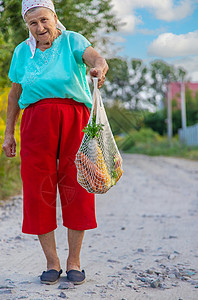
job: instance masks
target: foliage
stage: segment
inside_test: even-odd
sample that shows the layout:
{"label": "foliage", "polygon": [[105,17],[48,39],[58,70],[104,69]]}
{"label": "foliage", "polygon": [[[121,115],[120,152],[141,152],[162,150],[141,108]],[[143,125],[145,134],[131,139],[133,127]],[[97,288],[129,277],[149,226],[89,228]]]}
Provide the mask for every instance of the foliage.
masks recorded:
{"label": "foliage", "polygon": [[21,161],[19,155],[15,158],[8,158],[4,156],[6,155],[2,152],[0,156],[0,199],[2,200],[14,195],[21,193],[22,187],[22,182],[20,176],[20,171]]}
{"label": "foliage", "polygon": [[118,147],[119,145],[120,150],[124,151],[128,151],[126,150],[133,148],[135,146],[135,142],[134,137],[131,133],[130,135],[128,135],[123,139],[117,139]]}
{"label": "foliage", "polygon": [[186,73],[183,69],[179,68],[178,69],[176,68],[172,65],[170,65],[165,62],[161,60],[157,60],[150,63],[150,69],[152,81],[151,88],[153,89],[154,93],[154,99],[155,99],[160,96],[163,100],[164,99],[166,94],[167,88],[167,83],[173,81],[180,81],[180,80],[185,78],[186,74]]}
{"label": "foliage", "polygon": [[139,130],[143,125],[144,116],[144,112],[142,111],[134,111],[126,109],[123,106],[120,102],[116,101],[115,101],[113,106],[105,106],[106,111],[107,115],[112,131],[114,135],[121,135],[126,134],[132,129]]}
{"label": "foliage", "polygon": [[107,38],[105,38],[105,34],[117,31],[119,27],[120,22],[112,11],[112,5],[111,0],[96,0],[98,1],[90,0],[54,0],[55,5],[57,14],[61,22],[70,30],[79,32],[89,39],[95,44],[97,43],[98,34],[102,29],[103,33],[103,43],[107,43]]}
{"label": "foliage", "polygon": [[[62,23],[66,26],[68,30],[76,31],[82,34],[94,44],[95,46],[98,42],[104,44],[108,44],[108,33],[117,31],[121,24],[120,20],[118,20],[112,10],[111,0],[58,0],[54,1],[57,14]],[[7,76],[13,50],[17,45],[28,37],[28,30],[21,15],[21,0],[4,0],[0,2],[0,75],[0,86],[2,87],[10,83]],[[101,38],[99,34],[102,30],[103,35]]]}
{"label": "foliage", "polygon": [[157,132],[161,135],[167,134],[166,133],[166,118],[165,109],[163,110],[161,110],[154,113],[147,113],[145,116],[144,123],[146,127],[148,127]]}
{"label": "foliage", "polygon": [[90,138],[88,139],[94,139],[95,137],[99,137],[100,132],[103,130],[103,126],[105,125],[101,124],[96,124],[96,115],[94,115],[92,119],[92,122],[87,125],[82,131]]}
{"label": "foliage", "polygon": [[108,60],[107,61],[109,68],[109,70],[106,76],[107,81],[105,83],[103,87],[103,93],[105,93],[105,97],[108,98],[110,97],[111,99],[124,101],[128,101],[131,99],[131,95],[127,89],[129,82],[129,70],[127,62],[123,59],[117,58],[113,58]]}
{"label": "foliage", "polygon": [[8,43],[5,42],[3,35],[0,30],[0,87],[6,85],[8,81],[7,74],[6,72],[8,72],[8,67],[10,63],[10,49],[12,49],[12,47],[10,47],[10,43],[6,42]]}
{"label": "foliage", "polygon": [[20,150],[20,125],[21,117],[20,117],[15,130],[15,137],[17,145],[17,153],[15,158],[7,158],[2,150],[2,147],[4,139],[4,135],[6,124],[7,102],[8,95],[9,91],[9,88],[5,88],[0,91],[0,199],[4,199],[14,194],[21,192],[22,185],[20,177],[20,154],[19,156]]}
{"label": "foliage", "polygon": [[0,2],[0,12],[1,10],[0,19],[0,75],[0,87],[4,87],[4,86],[9,84],[8,76],[7,76],[10,64],[12,53],[17,44],[19,44],[23,39],[27,37],[28,32],[26,28],[25,24],[21,16],[21,0],[5,0]]}
{"label": "foliage", "polygon": [[[128,135],[122,138],[119,137],[117,140],[118,145],[119,145],[121,150],[127,153],[135,153],[148,155],[153,156],[163,155],[164,156],[169,156],[180,157],[189,159],[198,160],[198,147],[190,147],[180,144],[177,137],[173,138],[171,143],[171,145],[166,137],[161,137],[158,133],[154,132],[150,129],[145,128],[138,131],[131,131],[130,135]],[[129,139],[133,140],[132,145],[128,144],[128,149],[126,144]]]}
{"label": "foliage", "polygon": [[188,89],[186,91],[186,106],[187,118],[187,122],[188,126],[194,125],[194,124],[198,123],[198,91],[193,97],[192,91]]}
{"label": "foliage", "polygon": [[[166,117],[167,119],[167,112],[166,108],[153,113],[149,113],[145,114],[144,123],[146,127],[148,127],[162,135],[166,134],[167,130]],[[188,89],[187,88],[185,97],[186,99],[186,110],[187,122],[187,126],[190,126],[195,124],[198,123],[198,94],[197,92],[194,98],[192,94],[192,93],[193,92]],[[181,120],[181,110],[175,105],[175,101],[172,101],[172,121],[173,133],[174,135],[178,133],[178,129],[182,127]]]}
{"label": "foliage", "polygon": [[166,94],[167,86],[168,81],[178,81],[182,78],[185,78],[186,74],[184,70],[177,68],[162,61],[152,61],[149,65],[145,65],[143,61],[138,59],[134,59],[127,61],[121,58],[113,58],[108,60],[109,70],[106,76],[107,80],[104,85],[105,96],[113,100],[118,100],[127,103],[127,107],[130,109],[134,109],[138,110],[142,109],[155,108],[164,100]]}
{"label": "foliage", "polygon": [[[4,137],[5,129],[6,125],[7,113],[7,101],[10,88],[5,88],[0,90],[0,156],[1,154]],[[21,116],[20,116],[16,125],[15,130],[15,137],[17,145],[17,153],[19,156],[20,150],[20,130]]]}
{"label": "foliage", "polygon": [[119,148],[123,151],[128,151],[128,150],[133,148],[134,147],[138,144],[144,144],[149,142],[160,138],[160,136],[155,132],[148,128],[143,128],[138,131],[134,130],[132,130],[128,133],[130,134],[125,135],[122,139],[119,139],[117,140]]}
{"label": "foliage", "polygon": [[121,58],[113,58],[106,61],[109,66],[109,70],[106,76],[107,80],[104,85],[104,89],[106,97],[110,97],[115,100],[119,100],[123,102],[127,102],[129,104],[129,108],[133,109],[138,107],[141,97],[141,93],[145,90],[146,80],[145,76],[147,72],[147,68],[142,61],[137,59],[133,59],[129,62]]}
{"label": "foliage", "polygon": [[[157,132],[161,135],[165,135],[167,132],[167,124],[166,120],[167,116],[167,109],[162,109],[164,110],[160,110],[154,113],[148,113],[145,118],[144,121],[145,126],[148,127]],[[178,129],[181,128],[181,110],[176,109],[178,110],[172,110],[172,127],[173,135],[175,135],[178,133]]]}
{"label": "foliage", "polygon": [[0,154],[1,156],[3,142],[4,138],[4,135],[6,123],[6,119],[7,105],[7,98],[9,90],[7,87],[6,89],[2,90],[1,89],[0,96]]}

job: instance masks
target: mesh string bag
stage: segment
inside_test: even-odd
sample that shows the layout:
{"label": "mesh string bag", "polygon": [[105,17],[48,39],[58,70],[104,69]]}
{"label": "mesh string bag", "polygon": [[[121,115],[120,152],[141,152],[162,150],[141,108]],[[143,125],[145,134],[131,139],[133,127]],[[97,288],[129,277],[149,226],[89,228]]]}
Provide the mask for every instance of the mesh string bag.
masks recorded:
{"label": "mesh string bag", "polygon": [[122,166],[122,159],[114,139],[106,114],[100,93],[97,87],[98,83],[98,78],[93,79],[94,84],[93,103],[88,123],[84,130],[84,135],[79,149],[76,155],[75,163],[77,168],[77,182],[90,193],[101,194],[105,193],[114,185],[115,185],[122,175],[123,171]]}

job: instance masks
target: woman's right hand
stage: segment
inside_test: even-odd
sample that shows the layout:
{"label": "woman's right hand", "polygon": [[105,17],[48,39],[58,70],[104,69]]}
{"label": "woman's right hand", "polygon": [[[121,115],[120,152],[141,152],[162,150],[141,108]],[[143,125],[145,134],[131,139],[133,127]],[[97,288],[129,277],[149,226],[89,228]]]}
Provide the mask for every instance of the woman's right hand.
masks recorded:
{"label": "woman's right hand", "polygon": [[2,147],[4,151],[6,156],[9,157],[15,157],[16,155],[16,141],[14,135],[5,135],[5,137],[4,142]]}

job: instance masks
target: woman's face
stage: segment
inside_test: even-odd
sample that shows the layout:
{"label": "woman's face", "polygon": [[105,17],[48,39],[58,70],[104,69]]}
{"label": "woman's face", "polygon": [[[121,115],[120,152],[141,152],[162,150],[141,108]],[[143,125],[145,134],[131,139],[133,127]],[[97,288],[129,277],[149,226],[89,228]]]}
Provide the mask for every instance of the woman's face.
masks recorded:
{"label": "woman's face", "polygon": [[31,9],[25,17],[25,19],[30,30],[32,34],[37,41],[38,43],[43,44],[52,43],[56,37],[57,31],[56,25],[57,23],[57,17],[53,12],[46,8],[36,8],[38,9],[31,11]]}

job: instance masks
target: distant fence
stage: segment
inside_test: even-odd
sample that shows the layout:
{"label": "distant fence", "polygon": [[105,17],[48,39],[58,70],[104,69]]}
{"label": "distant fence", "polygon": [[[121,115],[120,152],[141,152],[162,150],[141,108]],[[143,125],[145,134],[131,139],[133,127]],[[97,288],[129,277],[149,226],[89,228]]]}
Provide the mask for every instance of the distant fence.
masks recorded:
{"label": "distant fence", "polygon": [[191,126],[190,126],[185,129],[179,129],[179,138],[181,142],[187,144],[185,145],[194,146],[198,146],[198,124],[195,125]]}

